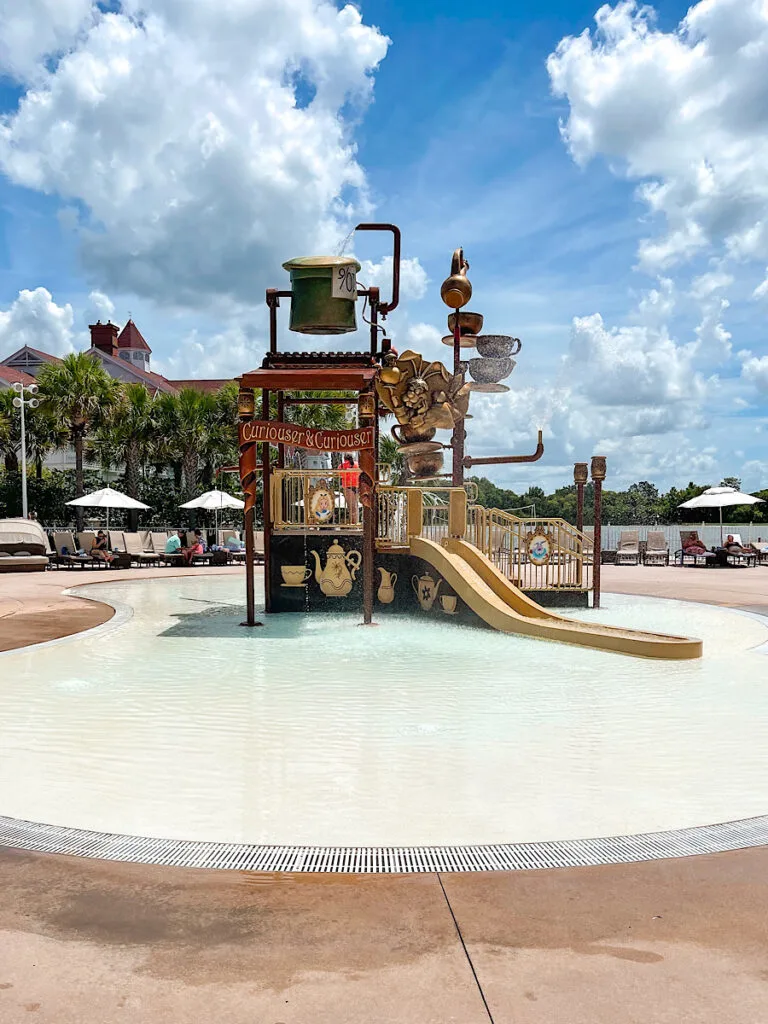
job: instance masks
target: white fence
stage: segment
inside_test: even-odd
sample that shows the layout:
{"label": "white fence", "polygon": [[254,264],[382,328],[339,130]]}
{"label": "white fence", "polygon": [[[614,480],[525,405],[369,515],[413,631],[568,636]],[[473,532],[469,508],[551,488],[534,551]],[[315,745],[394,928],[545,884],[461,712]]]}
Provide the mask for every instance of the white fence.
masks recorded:
{"label": "white fence", "polygon": [[[640,542],[646,541],[648,531],[658,531],[664,533],[671,554],[680,549],[681,545],[680,532],[695,530],[707,548],[715,547],[720,544],[720,524],[681,523],[661,525],[647,524],[602,524],[601,546],[603,551],[617,550],[621,531],[637,530]],[[768,542],[768,523],[723,523],[723,539],[729,534],[739,534],[744,545],[761,538]],[[584,532],[591,537],[594,529],[590,526],[585,528]]]}

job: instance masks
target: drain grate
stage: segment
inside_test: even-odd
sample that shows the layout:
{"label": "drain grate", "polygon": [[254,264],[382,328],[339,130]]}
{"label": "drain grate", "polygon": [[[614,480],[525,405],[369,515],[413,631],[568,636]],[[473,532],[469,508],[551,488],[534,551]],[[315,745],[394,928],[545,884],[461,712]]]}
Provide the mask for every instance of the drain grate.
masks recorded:
{"label": "drain grate", "polygon": [[0,845],[31,851],[155,865],[266,872],[372,873],[463,872],[554,868],[623,863],[722,852],[768,844],[768,815],[726,823],[646,834],[588,839],[473,846],[366,847],[270,846],[163,839],[96,832],[31,822],[0,816]]}

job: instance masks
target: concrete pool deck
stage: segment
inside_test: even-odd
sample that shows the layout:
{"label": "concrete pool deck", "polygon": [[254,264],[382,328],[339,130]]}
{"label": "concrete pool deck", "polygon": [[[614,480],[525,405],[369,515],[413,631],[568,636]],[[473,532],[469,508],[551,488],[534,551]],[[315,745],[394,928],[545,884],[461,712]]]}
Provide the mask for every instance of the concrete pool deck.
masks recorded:
{"label": "concrete pool deck", "polygon": [[[594,868],[409,876],[279,875],[160,868],[0,850],[0,1023],[35,1021],[45,1024],[190,1022],[213,1018],[233,1024],[395,1024],[493,1021],[497,1024],[720,1024],[751,1024],[768,1018],[768,847],[715,855]],[[120,573],[76,570],[0,577],[0,650],[50,638],[65,614],[64,635],[105,621],[112,609],[60,595],[72,585],[170,575],[167,571],[147,569]],[[706,570],[605,566],[603,590],[700,601],[765,612],[768,608],[768,569]],[[202,569],[191,573],[242,573],[242,569]]]}

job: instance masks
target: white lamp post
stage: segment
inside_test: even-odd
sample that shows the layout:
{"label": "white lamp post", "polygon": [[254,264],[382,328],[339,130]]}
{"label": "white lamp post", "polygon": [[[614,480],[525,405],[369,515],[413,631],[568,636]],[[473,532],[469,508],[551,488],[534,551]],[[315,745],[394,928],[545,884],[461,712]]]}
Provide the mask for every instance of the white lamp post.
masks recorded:
{"label": "white lamp post", "polygon": [[14,382],[11,387],[18,393],[13,400],[13,405],[20,410],[21,422],[21,466],[22,488],[22,515],[26,520],[28,513],[26,463],[25,411],[25,407],[28,406],[33,409],[39,406],[39,400],[35,397],[25,398],[25,392],[34,397],[38,391],[38,384],[25,385],[20,382]]}

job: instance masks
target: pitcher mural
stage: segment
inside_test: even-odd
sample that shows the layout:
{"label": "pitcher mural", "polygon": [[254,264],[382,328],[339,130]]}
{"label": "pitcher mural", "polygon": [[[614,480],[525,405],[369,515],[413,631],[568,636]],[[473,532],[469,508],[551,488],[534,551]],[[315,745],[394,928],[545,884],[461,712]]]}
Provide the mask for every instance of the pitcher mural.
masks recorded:
{"label": "pitcher mural", "polygon": [[377,593],[378,601],[383,604],[389,604],[394,600],[395,594],[395,587],[398,577],[397,573],[393,573],[388,571],[382,567],[378,567],[381,575],[381,581]]}

